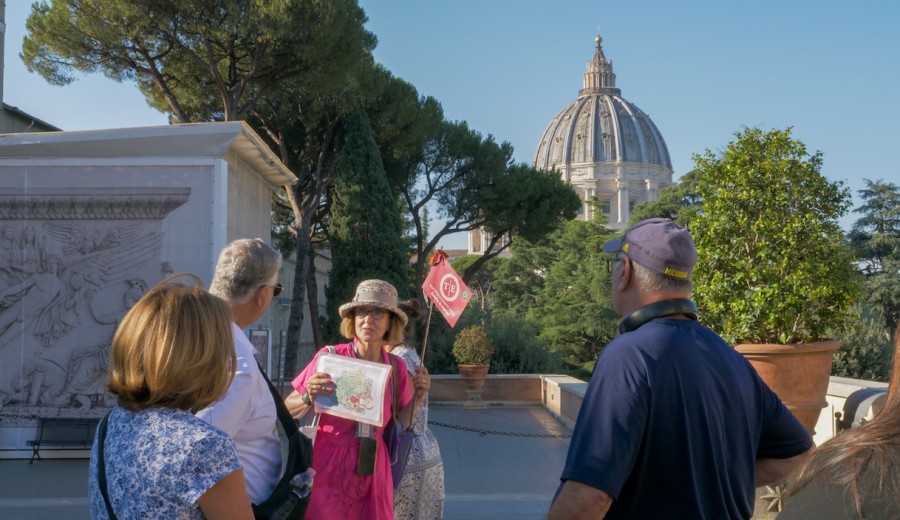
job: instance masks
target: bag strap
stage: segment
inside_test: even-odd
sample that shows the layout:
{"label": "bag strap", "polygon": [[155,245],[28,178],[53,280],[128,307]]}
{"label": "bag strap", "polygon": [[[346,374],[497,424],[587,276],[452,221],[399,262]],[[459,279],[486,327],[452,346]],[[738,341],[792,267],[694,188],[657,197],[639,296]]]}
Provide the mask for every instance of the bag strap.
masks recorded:
{"label": "bag strap", "polygon": [[389,358],[392,369],[392,384],[393,388],[392,397],[392,419],[396,422],[398,414],[397,407],[398,409],[398,396],[399,390],[398,375],[398,364],[396,360],[396,356],[390,353],[388,353]]}
{"label": "bag strap", "polygon": [[[388,354],[392,368],[393,393],[392,396],[392,416],[395,422],[397,422],[398,413],[399,377],[399,372],[397,360],[399,357],[389,352]],[[415,393],[414,391],[413,400],[413,406],[414,406],[410,420],[410,424],[406,426],[406,430],[413,430],[412,425],[417,411],[415,407]]]}
{"label": "bag strap", "polygon": [[295,433],[299,432],[297,425],[287,408],[281,395],[272,383],[259,363],[257,362],[260,372],[267,384],[273,397],[277,411],[277,415],[286,435],[290,436]]}
{"label": "bag strap", "polygon": [[[286,406],[283,398],[277,389],[276,389],[257,360],[257,365],[269,388],[276,406],[278,418],[285,432],[285,434],[289,436],[294,433],[299,432],[297,425]],[[328,352],[335,352],[334,346],[327,346]]]}
{"label": "bag strap", "polygon": [[106,477],[104,451],[105,440],[107,429],[108,418],[111,412],[110,410],[99,422],[97,433],[98,437],[98,461],[97,465],[98,471],[98,485],[104,500],[109,520],[118,520],[112,508],[108,493]]}

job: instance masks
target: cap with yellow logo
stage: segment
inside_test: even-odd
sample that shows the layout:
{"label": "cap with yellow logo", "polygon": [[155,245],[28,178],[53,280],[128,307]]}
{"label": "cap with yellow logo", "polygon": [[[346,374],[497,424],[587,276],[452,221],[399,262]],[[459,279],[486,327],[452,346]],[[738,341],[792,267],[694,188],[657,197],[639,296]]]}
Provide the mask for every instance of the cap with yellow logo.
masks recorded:
{"label": "cap with yellow logo", "polygon": [[653,218],[639,222],[627,230],[622,238],[608,241],[603,247],[603,251],[609,253],[624,252],[631,260],[656,273],[677,280],[690,280],[692,270],[697,260],[697,254],[694,242],[689,232],[669,219],[661,218]]}

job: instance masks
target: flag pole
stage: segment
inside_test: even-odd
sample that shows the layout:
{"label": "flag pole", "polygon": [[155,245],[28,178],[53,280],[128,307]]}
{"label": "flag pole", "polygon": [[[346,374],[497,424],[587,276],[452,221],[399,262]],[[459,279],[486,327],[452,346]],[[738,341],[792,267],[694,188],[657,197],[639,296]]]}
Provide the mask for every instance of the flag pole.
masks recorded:
{"label": "flag pole", "polygon": [[427,350],[428,340],[430,328],[431,319],[433,312],[433,303],[427,295],[425,295],[425,299],[429,310],[428,314],[422,347],[421,360],[422,366],[425,366],[425,355]]}

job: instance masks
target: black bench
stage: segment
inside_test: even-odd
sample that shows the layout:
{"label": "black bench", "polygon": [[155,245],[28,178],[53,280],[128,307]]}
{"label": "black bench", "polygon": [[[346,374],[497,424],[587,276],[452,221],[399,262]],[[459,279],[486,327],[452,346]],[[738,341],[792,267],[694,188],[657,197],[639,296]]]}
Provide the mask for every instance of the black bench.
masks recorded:
{"label": "black bench", "polygon": [[835,431],[837,433],[857,427],[867,422],[867,417],[872,410],[873,406],[879,398],[883,398],[886,394],[887,388],[862,388],[853,392],[847,396],[843,408],[843,412],[836,412]]}
{"label": "black bench", "polygon": [[29,464],[33,463],[34,459],[42,460],[39,454],[40,447],[47,446],[78,448],[88,448],[92,446],[96,430],[100,419],[96,418],[40,418],[36,437],[32,440],[27,441],[27,445],[33,446],[33,454]]}

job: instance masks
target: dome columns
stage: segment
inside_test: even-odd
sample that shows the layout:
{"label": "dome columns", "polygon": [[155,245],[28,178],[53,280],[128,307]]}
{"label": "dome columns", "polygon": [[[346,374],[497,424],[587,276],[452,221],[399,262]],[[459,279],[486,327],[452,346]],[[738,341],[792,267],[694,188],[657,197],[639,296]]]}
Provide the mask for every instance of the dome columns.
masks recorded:
{"label": "dome columns", "polygon": [[617,224],[622,225],[626,224],[629,220],[630,209],[628,184],[623,180],[619,180],[617,184]]}
{"label": "dome columns", "polygon": [[596,195],[596,188],[592,187],[585,188],[585,198],[584,202],[585,212],[585,220],[589,221],[593,220],[596,210],[593,205],[594,199]]}
{"label": "dome columns", "polygon": [[659,182],[653,179],[647,178],[649,179],[645,179],[645,183],[646,195],[644,199],[646,201],[650,201],[657,200],[659,195]]}

